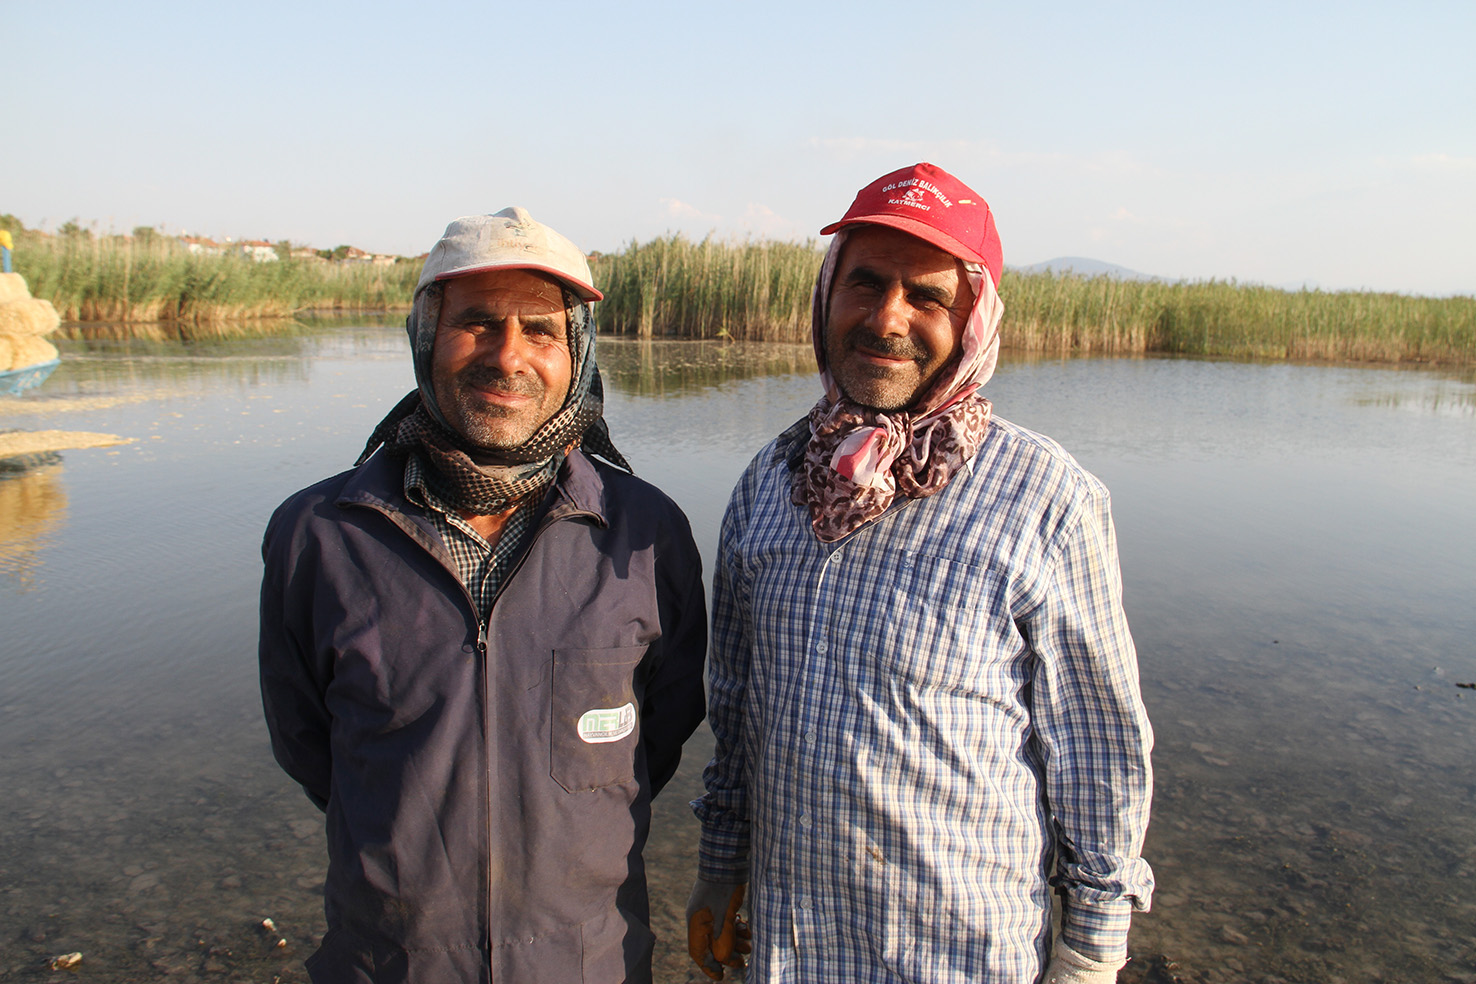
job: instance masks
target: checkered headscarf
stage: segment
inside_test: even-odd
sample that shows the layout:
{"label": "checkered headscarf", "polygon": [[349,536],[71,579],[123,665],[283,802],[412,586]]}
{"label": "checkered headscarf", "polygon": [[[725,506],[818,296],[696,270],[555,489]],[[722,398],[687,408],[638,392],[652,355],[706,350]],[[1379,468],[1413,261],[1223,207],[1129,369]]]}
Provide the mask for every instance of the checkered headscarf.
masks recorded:
{"label": "checkered headscarf", "polygon": [[443,285],[433,282],[417,293],[406,321],[418,389],[406,395],[373,431],[357,463],[362,463],[382,444],[390,454],[420,453],[427,466],[427,481],[439,497],[456,506],[481,514],[494,514],[551,485],[567,453],[576,447],[596,454],[629,472],[630,466],[611,441],[603,414],[603,385],[595,360],[595,324],[590,305],[564,289],[571,363],[571,384],[562,406],[525,442],[517,448],[492,450],[473,445],[451,427],[439,409],[433,388],[432,355],[443,294]]}

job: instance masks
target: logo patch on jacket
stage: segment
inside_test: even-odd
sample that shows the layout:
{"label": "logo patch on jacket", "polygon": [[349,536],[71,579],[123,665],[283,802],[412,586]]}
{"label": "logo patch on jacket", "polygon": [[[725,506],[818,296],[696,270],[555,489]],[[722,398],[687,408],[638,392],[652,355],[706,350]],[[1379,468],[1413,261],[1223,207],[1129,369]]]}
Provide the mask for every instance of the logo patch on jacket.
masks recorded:
{"label": "logo patch on jacket", "polygon": [[580,738],[587,743],[605,743],[617,741],[629,735],[634,731],[636,723],[636,705],[632,702],[617,708],[596,708],[585,712],[578,721],[578,730]]}

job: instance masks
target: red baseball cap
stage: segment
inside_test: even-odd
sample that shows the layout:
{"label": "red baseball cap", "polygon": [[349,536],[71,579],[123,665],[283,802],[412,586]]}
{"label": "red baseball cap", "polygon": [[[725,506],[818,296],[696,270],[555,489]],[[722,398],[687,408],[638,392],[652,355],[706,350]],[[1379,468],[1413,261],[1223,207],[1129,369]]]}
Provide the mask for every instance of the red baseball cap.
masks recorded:
{"label": "red baseball cap", "polygon": [[861,190],[842,219],[821,228],[820,235],[829,235],[844,227],[859,224],[875,224],[891,227],[915,236],[961,259],[980,263],[986,268],[997,288],[1002,268],[1002,248],[991,210],[984,199],[952,175],[935,165],[924,162],[900,169],[879,178]]}

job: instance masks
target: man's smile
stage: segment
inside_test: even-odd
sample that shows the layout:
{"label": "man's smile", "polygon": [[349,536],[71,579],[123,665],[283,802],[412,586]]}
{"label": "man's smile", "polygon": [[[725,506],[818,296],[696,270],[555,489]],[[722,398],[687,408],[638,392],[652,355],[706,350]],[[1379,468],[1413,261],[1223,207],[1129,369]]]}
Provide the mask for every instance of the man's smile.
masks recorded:
{"label": "man's smile", "polygon": [[544,389],[536,378],[524,376],[508,376],[488,367],[469,367],[459,374],[458,381],[464,388],[487,403],[511,407],[519,406],[531,400],[541,399]]}
{"label": "man's smile", "polygon": [[891,336],[879,336],[859,329],[852,332],[846,341],[846,348],[854,354],[883,366],[896,366],[901,364],[920,363],[928,359],[928,354],[910,338]]}

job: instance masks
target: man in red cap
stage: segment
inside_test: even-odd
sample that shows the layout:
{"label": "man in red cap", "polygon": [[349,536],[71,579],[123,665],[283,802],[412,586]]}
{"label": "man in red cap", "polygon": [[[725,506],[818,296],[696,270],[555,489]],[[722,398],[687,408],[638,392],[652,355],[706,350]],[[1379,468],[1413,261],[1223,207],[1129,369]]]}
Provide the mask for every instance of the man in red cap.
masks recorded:
{"label": "man in red cap", "polygon": [[[1151,729],[1140,700],[1135,653],[1121,605],[1121,585],[1107,490],[1054,442],[994,416],[980,390],[993,372],[999,350],[1001,245],[984,199],[940,167],[918,163],[864,187],[843,219],[821,230],[834,235],[814,292],[813,341],[825,394],[809,414],[759,453],[738,483],[724,519],[715,575],[708,711],[717,743],[695,811],[703,825],[698,880],[688,908],[692,958],[713,978],[742,963],[750,945],[738,914],[746,893],[752,930],[749,981],[806,983],[1107,984],[1124,962],[1130,913],[1149,906],[1153,874],[1140,856],[1151,794]],[[1061,895],[1061,930],[1053,939],[1051,888]]]}
{"label": "man in red cap", "polygon": [[296,494],[276,511],[265,534],[260,646],[262,691],[273,750],[282,767],[326,814],[329,864],[324,896],[328,931],[307,966],[315,984],[570,984],[651,984],[652,940],[642,851],[650,828],[651,799],[674,774],[685,741],[702,719],[706,630],[699,556],[683,513],[667,496],[632,475],[605,425],[591,303],[599,300],[584,255],[573,243],[517,207],[455,220],[427,256],[407,322],[417,386],[376,429],[355,467]]}

